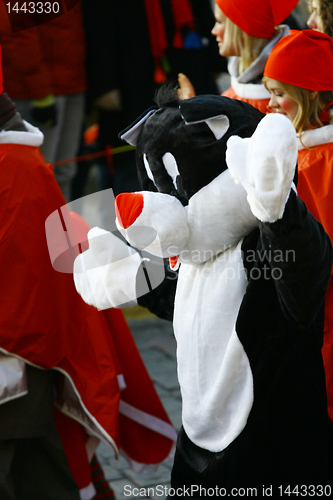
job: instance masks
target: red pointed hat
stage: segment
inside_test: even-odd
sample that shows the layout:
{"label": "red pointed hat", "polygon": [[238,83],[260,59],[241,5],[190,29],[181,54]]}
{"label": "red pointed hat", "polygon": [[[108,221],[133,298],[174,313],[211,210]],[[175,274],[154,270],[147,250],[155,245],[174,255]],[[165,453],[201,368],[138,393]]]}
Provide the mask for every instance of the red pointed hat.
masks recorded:
{"label": "red pointed hat", "polygon": [[[319,91],[333,90],[333,39],[327,35],[315,30],[308,29],[300,31],[296,30],[291,30],[289,35],[281,39],[272,50],[265,67],[264,76],[285,83],[310,90]],[[313,71],[310,70],[313,65]]]}
{"label": "red pointed hat", "polygon": [[2,62],[2,49],[0,44],[0,95],[4,94],[3,93],[3,79]]}
{"label": "red pointed hat", "polygon": [[249,35],[261,38],[272,38],[274,35],[275,27],[286,19],[297,4],[299,0],[216,0],[216,3],[223,13],[235,24],[243,31]]}

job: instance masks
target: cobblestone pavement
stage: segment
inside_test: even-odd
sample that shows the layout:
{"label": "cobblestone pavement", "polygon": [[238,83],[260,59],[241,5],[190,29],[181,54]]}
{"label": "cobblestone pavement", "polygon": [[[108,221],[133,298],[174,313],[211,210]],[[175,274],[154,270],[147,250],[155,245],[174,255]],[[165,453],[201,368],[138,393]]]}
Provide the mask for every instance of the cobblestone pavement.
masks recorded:
{"label": "cobblestone pavement", "polygon": [[[152,380],[171,421],[178,432],[181,424],[181,400],[176,370],[176,359],[175,354],[176,346],[171,323],[157,318],[139,307],[138,307],[124,312],[135,341]],[[172,464],[172,460],[160,465],[154,470],[145,470],[138,474],[133,471],[126,460],[121,456],[117,462],[110,449],[102,442],[97,449],[97,454],[104,471],[106,477],[114,491],[117,500],[145,498],[162,500],[166,498],[165,492],[169,485]]]}

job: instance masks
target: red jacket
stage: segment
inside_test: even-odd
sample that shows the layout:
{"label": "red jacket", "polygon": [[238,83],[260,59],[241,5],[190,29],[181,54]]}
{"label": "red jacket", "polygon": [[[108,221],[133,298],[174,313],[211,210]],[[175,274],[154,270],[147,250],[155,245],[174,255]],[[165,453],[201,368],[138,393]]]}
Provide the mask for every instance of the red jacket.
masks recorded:
{"label": "red jacket", "polygon": [[86,91],[85,58],[85,44],[80,3],[67,13],[54,20],[33,28],[16,33],[12,32],[6,11],[5,2],[0,2],[0,42],[2,46],[2,58],[4,82],[4,90],[14,99],[39,99],[50,94],[59,95],[64,95]]}
{"label": "red jacket", "polygon": [[[59,392],[58,404],[61,409],[110,445],[116,454],[121,446],[132,460],[141,463],[158,463],[167,457],[172,447],[175,433],[144,366],[121,311],[111,309],[102,313],[84,303],[75,288],[72,274],[60,273],[53,269],[49,254],[45,231],[45,222],[49,215],[64,205],[65,201],[55,180],[53,173],[46,164],[33,138],[35,134],[24,132],[2,132],[0,140],[0,252],[1,274],[0,325],[0,351],[12,354],[37,367],[56,370],[64,375],[65,384]],[[118,383],[121,374],[127,387],[121,391]],[[164,430],[155,432],[157,421]],[[25,142],[17,145],[17,138],[23,137]],[[4,143],[4,138],[11,135],[11,142]],[[29,145],[26,140],[27,136],[32,138]],[[59,237],[65,238],[64,233],[59,233]]]}
{"label": "red jacket", "polygon": [[[299,144],[300,148],[298,155],[298,182],[297,189],[299,197],[306,203],[307,207],[322,225],[330,237],[332,242],[333,240],[332,200],[333,186],[333,125],[327,125],[327,126],[312,130],[307,131],[302,137],[302,144]],[[326,375],[326,379],[329,417],[333,420],[333,269],[331,278],[325,299],[325,316],[324,343],[322,351]]]}

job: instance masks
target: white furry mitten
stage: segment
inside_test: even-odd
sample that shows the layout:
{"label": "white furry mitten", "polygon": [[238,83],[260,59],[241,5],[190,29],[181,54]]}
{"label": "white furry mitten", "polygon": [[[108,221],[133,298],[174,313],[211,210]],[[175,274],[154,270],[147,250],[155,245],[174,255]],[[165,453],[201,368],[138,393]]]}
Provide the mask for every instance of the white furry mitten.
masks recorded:
{"label": "white furry mitten", "polygon": [[237,184],[241,184],[247,192],[247,199],[254,216],[261,221],[271,223],[282,218],[285,205],[287,201],[295,172],[297,157],[297,151],[296,132],[290,120],[283,115],[270,113],[261,120],[252,137],[243,139],[237,136],[232,136],[227,143],[226,159],[230,173]]}
{"label": "white furry mitten", "polygon": [[74,281],[77,290],[85,302],[100,309],[123,306],[125,304],[129,307],[136,305],[137,301],[136,280],[138,271],[140,267],[142,260],[138,252],[134,249],[130,247],[112,233],[96,227],[88,232],[89,249],[84,252],[77,257],[74,262]]}

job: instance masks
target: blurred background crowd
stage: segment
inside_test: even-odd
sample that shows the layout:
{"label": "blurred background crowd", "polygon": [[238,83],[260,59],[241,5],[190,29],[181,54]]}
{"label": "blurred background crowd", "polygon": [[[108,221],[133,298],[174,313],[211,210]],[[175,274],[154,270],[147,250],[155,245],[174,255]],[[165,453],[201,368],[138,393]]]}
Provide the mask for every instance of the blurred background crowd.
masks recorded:
{"label": "blurred background crowd", "polygon": [[[215,38],[211,32],[214,22],[214,2],[210,0],[139,0],[81,0],[69,12],[48,23],[16,33],[12,31],[2,3],[0,15],[0,39],[3,55],[4,86],[23,118],[39,128],[45,134],[41,150],[47,162],[54,164],[55,175],[66,201],[78,199],[86,193],[90,170],[93,165],[97,176],[96,189],[113,188],[115,193],[139,189],[135,170],[134,151],[127,151],[112,155],[104,155],[97,160],[67,161],[76,157],[105,150],[108,145],[113,149],[121,145],[118,134],[146,109],[153,105],[155,92],[164,81],[177,81],[178,72],[185,73],[194,86],[197,94],[220,93],[228,86],[229,78],[226,58],[220,56]],[[305,28],[308,16],[307,0],[301,0],[287,20],[290,28]]]}

